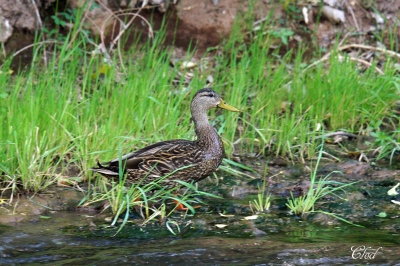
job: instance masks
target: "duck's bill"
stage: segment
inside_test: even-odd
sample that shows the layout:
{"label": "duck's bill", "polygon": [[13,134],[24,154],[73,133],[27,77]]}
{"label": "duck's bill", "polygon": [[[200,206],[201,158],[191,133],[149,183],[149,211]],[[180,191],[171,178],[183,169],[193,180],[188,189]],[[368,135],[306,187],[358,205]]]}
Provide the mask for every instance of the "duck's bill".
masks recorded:
{"label": "duck's bill", "polygon": [[235,107],[228,104],[223,101],[221,101],[218,105],[219,108],[221,108],[234,112],[240,112],[240,110],[236,108]]}

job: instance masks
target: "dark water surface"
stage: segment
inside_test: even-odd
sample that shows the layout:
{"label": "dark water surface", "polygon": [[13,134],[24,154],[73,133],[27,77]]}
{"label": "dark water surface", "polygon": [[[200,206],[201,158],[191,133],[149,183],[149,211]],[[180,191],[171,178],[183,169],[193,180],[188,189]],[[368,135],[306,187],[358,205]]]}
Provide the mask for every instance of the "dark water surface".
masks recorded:
{"label": "dark water surface", "polygon": [[[12,227],[0,226],[0,264],[27,264],[88,265],[140,264],[159,265],[197,265],[206,264],[219,265],[224,264],[247,265],[311,265],[316,264],[321,265],[346,264],[363,265],[367,263],[392,265],[400,263],[400,236],[390,231],[341,226],[335,227],[304,225],[285,227],[271,231],[266,227],[259,227],[265,230],[254,229],[254,223],[242,222],[246,225],[232,223],[222,229],[217,227],[207,230],[196,225],[183,230],[179,236],[174,236],[165,229],[155,224],[144,228],[131,224],[115,237],[112,236],[115,231],[88,224],[87,217],[76,212],[58,212],[45,219],[40,219],[36,222],[22,223]],[[363,247],[371,248],[370,256],[378,248],[376,255],[369,259],[364,258],[366,254],[361,251]],[[351,250],[359,247],[361,252]]]}
{"label": "dark water surface", "polygon": [[[39,218],[38,214],[29,216],[25,221],[11,226],[0,225],[0,265],[38,264],[61,265],[252,265],[400,265],[400,210],[398,205],[392,204],[392,200],[400,201],[400,195],[390,196],[386,193],[398,182],[399,170],[372,168],[368,165],[357,162],[345,162],[345,164],[320,167],[324,176],[340,168],[343,173],[332,176],[332,180],[346,183],[358,181],[356,185],[348,187],[341,197],[328,195],[319,201],[315,210],[323,210],[332,213],[364,228],[353,226],[329,215],[318,213],[311,214],[303,220],[290,214],[286,204],[291,191],[307,191],[309,175],[303,171],[270,166],[268,170],[275,174],[285,170],[285,174],[270,184],[269,189],[273,196],[271,208],[268,212],[254,217],[249,208],[249,202],[257,198],[257,186],[260,181],[226,177],[223,183],[215,184],[211,182],[201,184],[207,192],[222,196],[224,199],[204,198],[204,205],[197,210],[194,216],[175,213],[167,219],[179,224],[179,229],[171,223],[171,227],[178,235],[173,235],[167,228],[165,224],[159,225],[157,220],[141,227],[142,219],[132,212],[128,222],[119,234],[115,236],[118,227],[110,227],[110,214],[79,211],[48,211]],[[55,190],[54,195],[67,199],[76,198],[75,206],[81,199],[82,195],[73,193],[69,190]],[[26,207],[14,212],[20,216],[33,211]],[[58,197],[48,197],[44,204],[54,208],[51,204]],[[35,198],[29,202],[40,200]]]}

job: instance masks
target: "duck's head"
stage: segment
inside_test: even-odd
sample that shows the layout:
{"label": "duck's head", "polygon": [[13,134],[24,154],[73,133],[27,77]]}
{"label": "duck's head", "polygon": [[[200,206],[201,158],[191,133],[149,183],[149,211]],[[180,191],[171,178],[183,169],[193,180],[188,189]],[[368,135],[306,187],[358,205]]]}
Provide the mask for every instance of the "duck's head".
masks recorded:
{"label": "duck's head", "polygon": [[192,112],[205,112],[210,109],[215,108],[220,108],[235,112],[239,112],[240,110],[224,102],[223,100],[218,93],[211,89],[207,88],[199,90],[195,95],[194,95],[191,106]]}

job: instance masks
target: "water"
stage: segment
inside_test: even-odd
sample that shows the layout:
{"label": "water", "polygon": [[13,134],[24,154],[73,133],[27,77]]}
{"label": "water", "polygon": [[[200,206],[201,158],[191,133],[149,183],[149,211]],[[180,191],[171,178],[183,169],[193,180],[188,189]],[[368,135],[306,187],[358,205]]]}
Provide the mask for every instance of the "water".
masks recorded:
{"label": "water", "polygon": [[[285,204],[290,191],[303,190],[307,189],[307,176],[288,176],[271,184],[270,191],[273,196],[271,210],[253,220],[244,219],[252,214],[249,209],[248,202],[256,198],[258,180],[250,181],[238,178],[225,178],[223,183],[201,183],[207,192],[223,196],[223,199],[205,198],[203,207],[197,209],[194,216],[182,217],[182,214],[175,214],[170,218],[179,224],[180,231],[172,225],[176,235],[167,230],[165,224],[160,225],[155,221],[140,227],[141,219],[133,215],[122,231],[116,236],[117,227],[110,227],[110,221],[105,219],[108,214],[92,214],[81,211],[46,211],[41,218],[37,215],[13,226],[0,226],[0,265],[32,264],[83,265],[145,264],[154,265],[282,265],[333,265],[337,264],[360,265],[368,264],[375,265],[400,265],[400,219],[399,206],[391,203],[393,199],[400,200],[397,196],[387,196],[387,191],[398,181],[397,171],[375,170],[372,174],[360,175],[353,173],[335,176],[334,180],[348,183],[358,180],[357,186],[349,187],[342,197],[326,196],[317,204],[316,209],[331,212],[354,223],[366,226],[361,228],[350,225],[326,215],[312,214],[303,220],[290,215]],[[82,196],[72,191],[59,188],[53,194],[68,201],[79,202]],[[20,216],[32,210],[37,200],[34,198],[20,205],[25,207],[15,212]],[[45,202],[43,194],[40,203],[55,209],[58,205],[52,206],[55,197],[49,197]],[[356,168],[360,164],[352,164],[345,169]],[[385,213],[385,217],[380,217],[379,213]]]}
{"label": "water", "polygon": [[[129,223],[120,234],[113,238],[114,228],[108,228],[99,221],[76,212],[59,212],[49,216],[51,219],[41,219],[35,222],[22,223],[12,227],[0,226],[0,264],[36,264],[40,263],[77,265],[134,264],[169,265],[208,264],[262,265],[289,264],[299,265],[322,264],[328,265],[337,264],[380,264],[384,263],[392,265],[400,262],[400,235],[392,230],[375,230],[345,226],[335,227],[317,226],[313,224],[296,221],[289,226],[276,228],[260,222],[250,222],[239,219],[229,222],[227,228],[219,229],[199,218],[194,217],[192,223],[186,227],[182,226],[182,233],[178,236],[174,236],[163,227],[153,224],[143,228]],[[373,259],[352,258],[353,253],[351,247],[369,247],[380,250]],[[257,226],[265,233],[257,237],[254,230]]]}

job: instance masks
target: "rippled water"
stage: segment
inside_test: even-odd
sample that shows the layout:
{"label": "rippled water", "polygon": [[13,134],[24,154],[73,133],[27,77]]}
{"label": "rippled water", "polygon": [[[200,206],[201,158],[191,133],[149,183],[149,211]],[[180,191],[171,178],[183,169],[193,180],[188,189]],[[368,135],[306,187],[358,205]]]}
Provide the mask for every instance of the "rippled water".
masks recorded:
{"label": "rippled water", "polygon": [[[280,180],[271,185],[272,195],[277,195],[269,212],[253,220],[246,220],[246,216],[252,215],[247,204],[256,197],[257,182],[226,178],[223,184],[209,186],[202,184],[206,191],[217,195],[222,195],[224,199],[205,199],[205,205],[197,210],[195,215],[183,218],[181,214],[174,214],[172,219],[180,224],[180,233],[175,237],[163,226],[156,222],[148,224],[144,227],[138,225],[142,220],[133,215],[122,231],[114,237],[117,228],[109,226],[110,222],[105,222],[106,214],[98,214],[91,216],[82,212],[54,212],[50,211],[40,218],[36,215],[14,226],[0,226],[0,265],[15,264],[99,265],[120,264],[179,265],[225,265],[335,265],[339,264],[360,265],[400,265],[400,213],[397,205],[390,203],[394,199],[400,199],[387,195],[387,191],[397,182],[398,177],[394,174],[387,178],[388,172],[367,176],[338,176],[342,182],[362,181],[358,187],[354,187],[343,195],[346,200],[326,197],[319,206],[324,210],[329,211],[354,223],[361,224],[366,228],[354,227],[329,216],[314,214],[303,220],[290,215],[286,206],[287,191],[292,191],[295,186],[302,188],[297,171],[288,171],[297,175],[285,181]],[[72,194],[65,194],[64,199],[73,198]],[[29,212],[25,209],[18,214]],[[54,194],[61,195],[58,189]],[[363,248],[369,251],[364,253]]]}
{"label": "rippled water", "polygon": [[[254,232],[241,226],[234,226],[218,230],[207,230],[191,227],[177,237],[156,225],[143,228],[129,224],[121,233],[114,238],[107,228],[91,227],[88,222],[88,218],[76,212],[59,212],[47,219],[41,219],[35,222],[20,224],[14,227],[0,226],[0,264],[51,263],[76,265],[91,264],[101,265],[110,264],[153,264],[157,265],[208,264],[268,265],[281,264],[294,264],[298,265],[319,264],[331,265],[336,264],[363,264],[367,263],[378,264],[386,263],[392,265],[400,262],[400,236],[394,232],[350,227],[330,228],[298,225],[299,227],[282,228],[276,232],[271,232],[265,227],[262,236],[254,236]],[[358,247],[365,246],[380,250],[372,260],[352,258],[351,246]]]}

